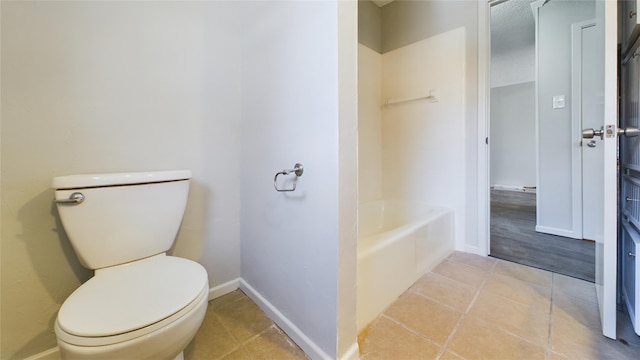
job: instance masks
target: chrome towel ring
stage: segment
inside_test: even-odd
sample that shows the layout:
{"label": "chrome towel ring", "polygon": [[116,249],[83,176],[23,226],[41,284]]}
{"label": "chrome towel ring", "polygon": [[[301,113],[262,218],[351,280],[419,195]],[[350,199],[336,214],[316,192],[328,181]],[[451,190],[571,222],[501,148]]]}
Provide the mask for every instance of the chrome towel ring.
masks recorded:
{"label": "chrome towel ring", "polygon": [[296,185],[294,181],[293,186],[292,188],[279,188],[277,183],[277,179],[279,175],[288,175],[292,173],[293,173],[298,177],[302,176],[302,175],[304,171],[303,165],[300,163],[296,163],[293,169],[286,169],[276,173],[274,179],[274,187],[276,191],[281,192],[288,192],[295,191],[296,189]]}

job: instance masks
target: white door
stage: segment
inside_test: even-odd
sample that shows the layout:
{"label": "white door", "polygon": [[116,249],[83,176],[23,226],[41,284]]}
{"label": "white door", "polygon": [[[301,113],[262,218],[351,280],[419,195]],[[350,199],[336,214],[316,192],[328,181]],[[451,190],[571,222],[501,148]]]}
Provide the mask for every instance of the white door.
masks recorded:
{"label": "white door", "polygon": [[578,107],[583,128],[590,128],[592,136],[586,136],[582,142],[582,237],[596,241],[596,285],[603,335],[616,339],[617,265],[618,187],[618,156],[617,69],[618,65],[617,52],[617,2],[598,0],[596,4],[596,19],[594,23],[586,22],[573,25],[573,40],[581,43],[574,45],[574,50],[579,49],[579,53],[574,52],[573,56],[574,66],[580,68],[580,81],[574,82],[574,91],[579,91],[581,103]]}
{"label": "white door", "polygon": [[603,182],[602,168],[604,159],[604,148],[600,137],[581,139],[581,129],[589,128],[600,129],[602,124],[604,100],[603,95],[603,47],[602,38],[597,32],[602,30],[602,26],[597,26],[595,19],[572,25],[572,113],[576,130],[574,136],[574,146],[580,147],[581,161],[581,204],[578,208],[582,209],[579,221],[581,225],[580,238],[601,242],[603,238],[603,197],[592,194],[602,194]]}
{"label": "white door", "polygon": [[603,335],[616,339],[617,265],[618,187],[618,157],[617,69],[618,65],[617,52],[617,2],[612,1],[598,0],[596,4],[596,23],[585,22],[573,25],[573,33],[574,47],[573,60],[574,66],[580,69],[579,81],[574,81],[574,91],[580,92],[580,104],[574,104],[574,111],[580,111],[579,117],[584,128],[592,128],[591,135],[582,140],[582,237],[596,241],[596,285]]}
{"label": "white door", "polygon": [[597,0],[596,5],[596,13],[597,27],[603,25],[597,33],[603,37],[604,49],[604,114],[602,123],[604,127],[603,153],[603,191],[601,197],[603,201],[603,238],[596,242],[596,284],[603,335],[615,339],[616,335],[617,261],[617,223],[618,219],[617,194],[617,149],[618,145],[617,126],[618,117],[617,108],[617,69],[618,65],[617,52],[617,2],[613,1]]}

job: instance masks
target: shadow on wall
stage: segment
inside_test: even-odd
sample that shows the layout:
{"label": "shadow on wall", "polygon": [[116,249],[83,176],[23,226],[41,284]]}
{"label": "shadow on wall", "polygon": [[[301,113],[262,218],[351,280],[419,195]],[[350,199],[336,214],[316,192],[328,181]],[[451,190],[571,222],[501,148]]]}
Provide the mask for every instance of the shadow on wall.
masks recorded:
{"label": "shadow on wall", "polygon": [[[60,246],[71,270],[81,284],[83,283],[93,276],[93,270],[88,269],[81,265],[61,222],[58,212],[57,206],[53,203],[54,195],[50,195],[51,205],[51,213],[55,220],[56,227],[52,230],[57,233]],[[56,301],[60,304],[69,296],[64,294],[62,297],[55,297]],[[44,192],[49,196],[49,191]],[[37,272],[42,276],[40,271]],[[30,255],[33,252],[29,251]]]}
{"label": "shadow on wall", "polygon": [[[18,219],[22,223],[24,232],[17,237],[22,239],[27,248],[33,266],[43,284],[56,303],[61,304],[69,295],[65,289],[60,289],[59,285],[60,281],[68,282],[66,273],[60,271],[61,266],[68,267],[79,282],[83,283],[93,276],[92,270],[86,268],[81,265],[67,236],[59,217],[57,208],[53,201],[55,197],[53,189],[48,189],[38,195],[22,207],[18,213]],[[38,228],[43,225],[36,220],[43,219],[33,214],[49,207],[49,214],[54,218],[55,227],[49,230],[55,233],[58,241],[56,247],[63,253],[66,263],[57,262],[51,255],[49,246],[42,246],[44,241],[49,241],[49,237],[38,236]]]}
{"label": "shadow on wall", "polygon": [[211,200],[212,195],[210,190],[205,183],[196,181],[192,178],[189,185],[189,193],[186,207],[182,222],[172,246],[167,252],[167,254],[186,258],[196,261],[201,261],[203,256],[204,240],[208,234],[216,233],[210,228],[217,223],[208,220],[212,217],[209,204]]}

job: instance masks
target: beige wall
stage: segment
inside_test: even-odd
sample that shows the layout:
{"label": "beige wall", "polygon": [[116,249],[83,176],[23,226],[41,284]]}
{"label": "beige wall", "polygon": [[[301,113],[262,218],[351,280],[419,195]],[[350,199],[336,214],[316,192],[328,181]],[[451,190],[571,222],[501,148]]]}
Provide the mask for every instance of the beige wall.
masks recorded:
{"label": "beige wall", "polygon": [[1,2],[1,69],[1,198],[1,359],[19,359],[55,346],[53,326],[58,308],[65,298],[92,274],[80,266],[57,219],[50,184],[53,176],[79,173],[175,169],[184,168],[193,170],[193,181],[184,222],[173,253],[199,261],[208,269],[211,287],[239,278],[239,130],[240,110],[238,25],[228,22],[234,18],[232,5],[221,3],[115,2],[105,3],[60,2]]}
{"label": "beige wall", "polygon": [[[275,171],[302,161],[307,167],[300,183],[300,193],[309,185],[308,202],[316,203],[294,213],[305,221],[287,221],[308,235],[302,242],[298,231],[285,232],[277,240],[291,243],[268,247],[270,263],[291,265],[282,271],[281,288],[271,280],[251,282],[269,289],[266,298],[278,307],[275,311],[290,317],[287,324],[305,332],[296,338],[320,346],[333,357],[357,358],[355,318],[356,214],[356,3],[347,2],[233,2],[1,2],[1,201],[1,359],[20,359],[55,347],[53,324],[60,305],[92,273],[80,266],[56,215],[50,183],[53,176],[80,173],[180,169],[192,169],[193,177],[190,195],[182,227],[172,253],[201,262],[208,271],[212,290],[234,286],[240,276],[241,236],[249,254],[254,253],[253,244],[265,246],[263,228],[253,237],[241,235],[241,195],[252,201],[253,190],[296,207],[302,203],[274,191],[270,182]],[[265,125],[265,138],[280,136],[282,122],[300,127],[307,137],[286,133],[283,141],[272,141],[261,147],[247,134]],[[266,43],[262,30],[265,21],[284,32]],[[243,276],[262,270],[249,259],[243,263]],[[313,301],[322,312],[309,313],[306,306]],[[282,97],[273,89],[290,91],[291,96]],[[289,295],[306,297],[307,301],[292,301]],[[239,164],[247,158],[255,167]],[[255,173],[266,164],[264,175]],[[264,252],[254,254],[264,262]],[[253,208],[248,200],[244,212]],[[241,188],[242,183],[256,186]]]}

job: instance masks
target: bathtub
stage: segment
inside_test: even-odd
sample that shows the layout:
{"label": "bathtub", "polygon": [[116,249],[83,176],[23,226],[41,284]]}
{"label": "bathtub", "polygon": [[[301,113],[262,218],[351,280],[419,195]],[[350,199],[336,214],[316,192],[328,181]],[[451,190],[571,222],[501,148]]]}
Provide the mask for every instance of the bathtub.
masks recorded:
{"label": "bathtub", "polygon": [[359,331],[363,329],[392,303],[418,279],[450,254],[454,248],[454,232],[453,213],[451,209],[427,205],[423,203],[398,200],[382,200],[359,204],[358,210],[357,309],[357,325]]}

